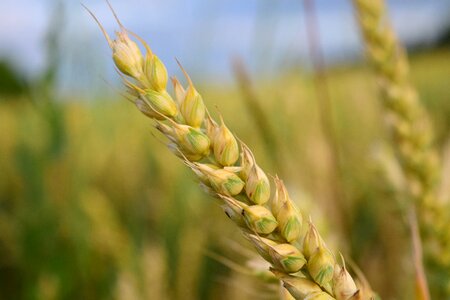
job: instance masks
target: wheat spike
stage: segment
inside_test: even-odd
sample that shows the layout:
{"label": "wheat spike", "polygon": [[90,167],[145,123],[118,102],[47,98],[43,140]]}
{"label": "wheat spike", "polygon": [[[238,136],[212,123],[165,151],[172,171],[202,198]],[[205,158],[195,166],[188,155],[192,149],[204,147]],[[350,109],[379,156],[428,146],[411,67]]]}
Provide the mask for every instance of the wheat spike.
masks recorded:
{"label": "wheat spike", "polygon": [[[201,96],[194,86],[186,71],[182,68],[189,86],[185,89],[177,79],[172,78],[176,96],[174,101],[167,91],[165,85],[167,81],[166,70],[162,62],[153,60],[155,56],[146,43],[137,36],[133,34],[147,49],[147,55],[136,56],[141,52],[128,50],[133,43],[122,24],[117,40],[112,41],[113,55],[122,49],[128,49],[120,54],[128,54],[133,57],[122,57],[113,59],[117,67],[124,76],[124,81],[136,106],[146,116],[155,120],[157,129],[168,138],[170,148],[196,175],[204,188],[215,196],[221,203],[227,216],[240,227],[244,235],[255,247],[258,253],[272,265],[271,270],[295,299],[328,299],[347,300],[349,295],[360,295],[360,299],[372,299],[372,291],[358,289],[352,277],[347,273],[344,281],[334,279],[335,271],[342,269],[320,235],[311,223],[317,243],[308,244],[308,255],[305,255],[303,244],[308,235],[302,236],[302,215],[291,199],[282,181],[275,177],[272,187],[266,173],[259,167],[251,150],[243,143],[239,141],[226,125],[222,117],[219,122],[214,121],[206,109]],[[276,192],[270,193],[274,186]]]}
{"label": "wheat spike", "polygon": [[[450,262],[448,258],[450,251],[450,245],[448,237],[450,230],[450,222],[449,209],[443,202],[438,199],[436,187],[439,178],[439,161],[438,156],[433,146],[433,131],[430,119],[427,113],[420,103],[418,94],[411,82],[409,76],[407,54],[401,46],[387,20],[387,16],[383,0],[353,0],[365,45],[367,54],[379,79],[379,87],[383,97],[383,104],[394,139],[394,146],[406,180],[408,196],[411,200],[411,204],[417,207],[418,217],[424,241],[425,257],[433,265],[441,266],[445,271],[440,274],[441,282],[450,282]],[[433,287],[439,290],[438,295],[447,299],[450,297],[450,286]]]}

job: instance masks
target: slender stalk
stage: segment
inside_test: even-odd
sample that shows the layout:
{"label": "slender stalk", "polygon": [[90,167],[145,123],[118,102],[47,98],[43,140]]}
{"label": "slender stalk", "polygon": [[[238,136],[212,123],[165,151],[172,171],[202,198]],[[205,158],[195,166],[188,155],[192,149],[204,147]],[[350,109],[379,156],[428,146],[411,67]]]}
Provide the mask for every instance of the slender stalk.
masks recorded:
{"label": "slender stalk", "polygon": [[250,76],[247,71],[244,64],[240,59],[236,58],[233,62],[233,69],[237,83],[238,83],[243,99],[249,115],[253,120],[259,133],[264,143],[266,151],[272,162],[273,166],[278,166],[282,165],[280,161],[280,155],[278,145],[278,139],[268,119],[267,115],[261,105],[260,100],[256,94]]}
{"label": "slender stalk", "polygon": [[314,0],[303,0],[303,5],[305,12],[305,27],[307,35],[309,55],[311,60],[313,69],[315,93],[319,109],[319,116],[326,142],[329,151],[331,166],[331,173],[330,183],[335,200],[330,202],[330,210],[334,211],[336,225],[338,226],[342,236],[348,236],[350,230],[348,222],[349,217],[345,208],[346,195],[342,186],[342,181],[343,175],[340,149],[333,120],[333,112],[327,77],[325,69],[325,60],[320,41],[320,32]]}
{"label": "slender stalk", "polygon": [[416,287],[416,300],[430,300],[430,295],[429,290],[422,259],[422,245],[418,226],[417,222],[417,218],[414,206],[411,206],[408,218],[411,233],[412,247],[412,252],[413,258],[416,277],[415,281]]}

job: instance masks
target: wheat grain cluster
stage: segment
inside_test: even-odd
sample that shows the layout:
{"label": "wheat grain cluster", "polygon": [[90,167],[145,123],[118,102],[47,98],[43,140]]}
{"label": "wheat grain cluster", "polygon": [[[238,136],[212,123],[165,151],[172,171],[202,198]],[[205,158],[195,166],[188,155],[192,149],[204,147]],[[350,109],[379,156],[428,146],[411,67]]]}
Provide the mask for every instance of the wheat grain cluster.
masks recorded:
{"label": "wheat grain cluster", "polygon": [[380,0],[354,0],[357,15],[368,56],[375,70],[382,96],[385,113],[393,136],[394,146],[406,180],[406,191],[409,205],[417,207],[419,225],[424,242],[424,256],[429,268],[429,274],[436,273],[435,278],[439,278],[432,290],[437,290],[440,297],[450,298],[450,209],[447,203],[439,198],[437,194],[440,172],[439,167],[441,163],[433,144],[434,134],[430,119],[426,111],[420,103],[418,94],[411,81],[409,74],[409,67],[406,53],[399,43],[395,34],[389,24],[384,3]]}
{"label": "wheat grain cluster", "polygon": [[[272,273],[281,280],[285,289],[296,299],[318,300],[335,299],[339,300],[360,299],[371,299],[375,297],[369,286],[354,280],[345,266],[344,259],[340,265],[334,253],[330,250],[311,221],[305,219],[290,197],[282,180],[276,176],[270,179],[257,162],[250,148],[230,131],[221,115],[219,123],[213,119],[188,74],[179,64],[188,84],[185,88],[176,77],[171,77],[174,93],[173,98],[166,89],[169,79],[165,65],[152,51],[146,42],[137,35],[127,30],[115,15],[120,28],[113,40],[99,24],[112,51],[112,57],[127,89],[128,94],[127,98],[146,116],[155,121],[155,126],[168,140],[168,148],[188,166],[197,177],[201,187],[207,192],[219,200],[226,215],[235,223],[261,256],[270,263]],[[141,43],[145,50],[143,54],[135,40]]]}

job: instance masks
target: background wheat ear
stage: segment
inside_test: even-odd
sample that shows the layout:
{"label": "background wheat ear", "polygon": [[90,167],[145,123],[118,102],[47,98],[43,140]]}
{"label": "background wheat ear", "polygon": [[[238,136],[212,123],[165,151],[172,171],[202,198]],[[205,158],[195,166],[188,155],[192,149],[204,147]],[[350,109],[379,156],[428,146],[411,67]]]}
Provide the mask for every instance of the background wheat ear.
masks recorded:
{"label": "background wheat ear", "polygon": [[[196,175],[204,188],[219,200],[227,216],[241,228],[243,234],[254,246],[258,253],[272,265],[271,270],[295,299],[370,299],[375,296],[367,286],[359,287],[344,267],[338,263],[333,252],[329,249],[312,222],[303,230],[304,222],[302,214],[291,199],[285,185],[278,177],[274,178],[272,184],[264,171],[258,164],[250,148],[236,138],[221,116],[220,122],[215,121],[207,111],[202,98],[185,70],[180,66],[188,83],[187,87],[183,87],[177,80],[173,80],[175,95],[175,101],[166,90],[168,79],[167,71],[164,65],[143,40],[136,35],[131,33],[118,21],[121,29],[112,40],[99,24],[111,48],[115,65],[123,75],[124,83],[128,89],[130,99],[145,116],[155,120],[157,129],[168,138],[169,147]],[[142,43],[147,52],[143,54],[132,37]]]}
{"label": "background wheat ear", "polygon": [[416,207],[420,229],[424,244],[424,253],[428,276],[431,280],[431,290],[436,292],[434,297],[438,299],[450,298],[450,262],[448,258],[450,251],[450,246],[448,234],[450,227],[449,205],[438,197],[437,188],[440,172],[439,168],[440,164],[438,155],[434,147],[434,133],[430,118],[428,114],[419,101],[419,96],[409,77],[409,67],[406,53],[400,44],[388,21],[384,0],[353,0],[357,17],[365,44],[367,55],[376,73],[378,80],[383,102],[384,112],[393,136],[393,144],[406,181],[406,195],[410,200],[410,205]]}

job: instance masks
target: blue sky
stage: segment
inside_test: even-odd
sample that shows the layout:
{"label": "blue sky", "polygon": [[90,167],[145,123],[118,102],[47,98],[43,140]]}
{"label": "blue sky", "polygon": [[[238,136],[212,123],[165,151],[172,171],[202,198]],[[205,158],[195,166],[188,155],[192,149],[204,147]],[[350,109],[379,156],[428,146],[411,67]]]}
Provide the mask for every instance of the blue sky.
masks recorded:
{"label": "blue sky", "polygon": [[[208,78],[230,77],[230,58],[240,56],[255,71],[269,72],[297,63],[308,63],[303,10],[300,0],[188,0],[110,0],[125,25],[149,41],[153,49],[168,65],[169,71],[178,73],[173,58],[177,56],[192,73]],[[1,0],[0,5],[0,58],[8,59],[30,76],[37,75],[46,63],[44,41],[54,0]],[[64,10],[62,31],[64,50],[62,59],[61,84],[68,88],[89,83],[106,73],[106,78],[114,78],[109,57],[109,51],[95,24],[82,8],[78,0],[63,0]],[[450,19],[450,0],[397,0],[388,2],[393,24],[402,40],[409,43],[417,41],[431,42]],[[320,26],[321,42],[328,62],[362,52],[350,0],[316,0]],[[110,33],[117,27],[105,2],[100,0],[84,0],[83,3],[92,9]]]}

